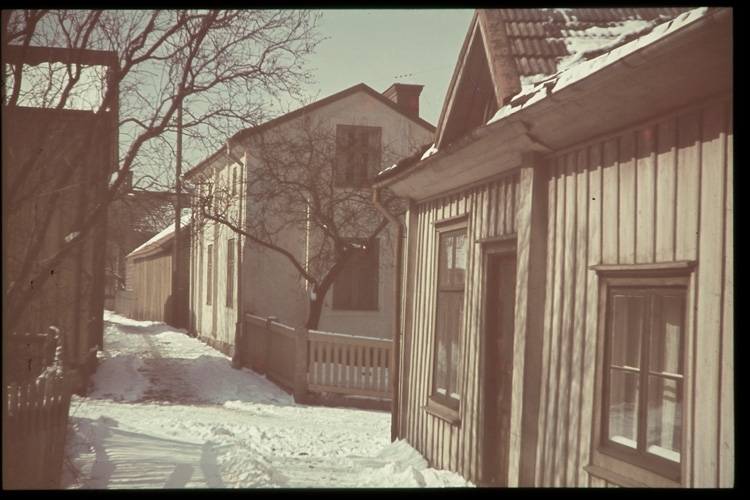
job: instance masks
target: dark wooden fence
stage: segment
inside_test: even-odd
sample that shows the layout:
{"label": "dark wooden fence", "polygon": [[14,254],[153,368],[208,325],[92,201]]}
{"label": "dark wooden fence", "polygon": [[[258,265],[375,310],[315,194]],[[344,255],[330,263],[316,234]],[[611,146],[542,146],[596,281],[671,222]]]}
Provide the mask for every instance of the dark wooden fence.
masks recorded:
{"label": "dark wooden fence", "polygon": [[308,393],[330,393],[390,400],[391,394],[389,383],[389,365],[391,350],[391,341],[349,335],[311,331],[303,328],[293,329],[269,318],[262,318],[246,314],[238,350],[241,364],[267,376],[271,380],[292,392],[298,402],[306,401]]}
{"label": "dark wooden fence", "polygon": [[9,368],[5,372],[6,378],[3,411],[3,489],[59,489],[64,456],[70,403],[73,386],[72,373],[66,372],[63,361],[63,346],[62,337],[54,328],[49,333],[38,335],[11,335],[11,340],[6,344],[9,351],[4,357]]}

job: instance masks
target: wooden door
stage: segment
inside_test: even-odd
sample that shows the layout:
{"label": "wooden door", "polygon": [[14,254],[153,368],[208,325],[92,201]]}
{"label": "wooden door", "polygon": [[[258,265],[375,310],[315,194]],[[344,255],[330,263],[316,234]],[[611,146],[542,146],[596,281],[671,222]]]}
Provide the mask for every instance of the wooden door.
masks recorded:
{"label": "wooden door", "polygon": [[514,312],[515,308],[516,268],[516,257],[514,253],[488,255],[486,271],[487,281],[485,304],[484,359],[484,406],[482,416],[483,439],[481,445],[482,454],[481,483],[488,486],[508,486],[508,461],[510,438],[510,421],[513,363]]}

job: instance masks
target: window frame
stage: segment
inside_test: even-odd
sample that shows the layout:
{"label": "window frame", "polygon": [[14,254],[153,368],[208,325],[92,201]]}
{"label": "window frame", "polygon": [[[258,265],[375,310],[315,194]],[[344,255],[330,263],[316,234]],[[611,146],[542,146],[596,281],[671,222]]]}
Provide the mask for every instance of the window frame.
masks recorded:
{"label": "window frame", "polygon": [[[590,474],[621,486],[654,487],[680,487],[684,481],[688,457],[687,436],[689,407],[688,388],[690,374],[687,355],[691,332],[690,315],[692,272],[694,260],[663,264],[607,265],[590,266],[597,273],[599,281],[596,370],[590,464],[583,468]],[[608,413],[606,404],[611,393],[607,385],[609,378],[607,372],[611,369],[609,347],[610,343],[611,297],[613,290],[634,289],[648,297],[650,292],[661,293],[666,289],[679,290],[682,297],[682,321],[680,353],[683,370],[682,377],[681,412],[681,451],[680,462],[675,467],[666,459],[644,452],[640,443],[637,451],[606,439]],[[644,390],[640,385],[648,373],[647,359],[639,359],[639,398],[642,403],[647,398],[648,388]],[[650,338],[650,326],[647,332],[642,332],[641,343]],[[646,414],[647,408],[639,407],[639,417]],[[641,345],[641,354],[648,348]]]}
{"label": "window frame", "polygon": [[[354,262],[356,256],[352,256],[336,278],[332,284],[331,297],[331,308],[333,311],[354,312],[375,312],[379,311],[380,271],[380,245],[379,238],[375,238],[372,243],[374,247],[372,253],[368,250],[368,255],[364,258],[364,262]],[[346,279],[348,273],[354,272],[353,266],[359,267],[374,266],[376,269],[374,273],[374,281],[367,286],[373,286],[372,295],[373,303],[367,307],[363,307],[358,304],[353,305],[340,303],[342,279]],[[364,245],[368,240],[364,238],[347,238],[346,241],[350,243]],[[348,289],[350,290],[354,287],[349,283]],[[337,293],[337,282],[340,290]]]}
{"label": "window frame", "polygon": [[[468,213],[460,216],[436,222],[434,235],[435,235],[434,275],[436,279],[434,287],[434,322],[432,330],[433,342],[430,358],[429,392],[427,405],[423,407],[425,411],[446,421],[453,425],[460,425],[460,411],[462,403],[461,387],[462,381],[462,342],[464,337],[465,323],[464,318],[466,310],[465,304],[470,248],[468,226]],[[440,312],[438,307],[440,300],[441,291],[445,294],[461,294],[461,305],[457,313],[458,325],[456,344],[458,350],[457,365],[450,364],[453,373],[447,375],[448,379],[455,374],[456,393],[459,398],[454,398],[446,394],[441,394],[436,386],[437,382],[437,368],[438,344],[440,340]],[[443,237],[450,233],[463,234],[465,238],[465,264],[461,286],[455,283],[441,283],[441,244]]]}
{"label": "window frame", "polygon": [[[376,126],[337,124],[336,129],[336,164],[334,170],[334,186],[341,188],[365,189],[370,187],[370,179],[380,170],[382,159],[382,127]],[[374,157],[365,168],[365,178],[358,178],[351,156],[358,156],[362,155],[360,140],[362,135],[367,133],[376,133],[378,138],[376,146],[371,145],[372,151],[367,152]],[[345,144],[346,135],[350,130],[355,134],[354,144]]]}

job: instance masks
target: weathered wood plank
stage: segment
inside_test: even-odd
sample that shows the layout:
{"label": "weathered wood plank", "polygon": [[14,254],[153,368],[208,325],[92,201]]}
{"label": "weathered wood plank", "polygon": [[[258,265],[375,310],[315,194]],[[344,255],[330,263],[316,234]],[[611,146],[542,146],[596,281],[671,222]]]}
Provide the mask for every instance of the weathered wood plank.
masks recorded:
{"label": "weathered wood plank", "polygon": [[555,486],[566,486],[566,469],[568,465],[567,431],[569,423],[569,409],[571,369],[571,344],[573,336],[573,321],[574,273],[576,244],[575,240],[576,220],[576,190],[575,175],[576,159],[573,153],[569,153],[564,157],[565,165],[564,186],[565,192],[563,237],[562,241],[563,249],[563,264],[561,288],[562,292],[562,300],[559,354],[559,376],[557,380],[558,402],[556,425],[556,451],[558,458],[555,469]]}
{"label": "weathered wood plank", "polygon": [[696,402],[695,427],[697,431],[694,443],[695,467],[695,487],[718,487],[718,462],[716,455],[719,446],[718,425],[721,417],[719,413],[721,388],[720,365],[722,318],[723,266],[724,216],[725,206],[724,191],[726,152],[725,113],[721,106],[713,106],[704,110],[702,121],[700,224],[699,246],[700,264],[698,271],[699,290],[697,304],[696,362],[694,376],[697,381],[695,393]]}
{"label": "weathered wood plank", "polygon": [[636,194],[635,135],[632,131],[620,136],[619,163],[619,230],[618,245],[619,249],[618,262],[623,263],[635,263],[635,250],[636,232],[635,228],[636,218]]}
{"label": "weathered wood plank", "polygon": [[[584,330],[581,397],[580,416],[580,440],[578,446],[579,463],[578,482],[579,486],[586,486],[590,478],[583,468],[590,462],[590,454],[592,427],[594,415],[594,380],[595,376],[598,309],[597,299],[598,293],[598,285],[596,273],[590,270],[585,273],[585,282],[586,290],[584,308],[585,319]],[[587,210],[588,208],[586,261],[590,264],[601,261],[601,208],[602,204],[601,171],[601,145],[594,145],[589,148]]]}
{"label": "weathered wood plank", "polygon": [[636,230],[635,239],[636,243],[635,262],[654,262],[655,236],[655,137],[656,129],[652,125],[637,131],[636,160]]}
{"label": "weathered wood plank", "polygon": [[726,197],[724,219],[725,223],[724,234],[724,258],[723,321],[721,363],[721,383],[722,395],[720,428],[719,487],[735,487],[735,481],[735,427],[734,414],[735,410],[734,401],[734,319],[733,297],[734,288],[733,265],[733,137],[732,111],[731,104],[729,102],[726,148],[726,160],[725,164],[726,176]]}
{"label": "weathered wood plank", "polygon": [[[468,351],[465,356],[468,361],[468,368],[475,378],[467,393],[467,397],[471,401],[470,412],[465,412],[465,418],[469,420],[465,425],[465,440],[463,444],[465,451],[464,460],[465,464],[464,469],[470,473],[470,477],[478,477],[480,473],[480,455],[483,447],[481,426],[483,421],[480,417],[483,386],[480,381],[483,365],[480,360],[480,351],[482,331],[477,329],[477,334],[470,337]],[[475,283],[479,283],[483,272],[481,257],[476,251],[471,257],[471,275]],[[486,191],[481,189],[474,190],[473,203],[477,212],[486,201]],[[473,304],[481,304],[484,291],[471,288],[469,292]],[[475,307],[473,320],[476,325],[482,325],[482,307]],[[479,223],[473,225],[473,237],[476,238],[481,232]]]}
{"label": "weathered wood plank", "polygon": [[491,183],[483,190],[486,190],[489,202],[489,210],[488,219],[480,221],[483,224],[487,224],[489,228],[487,233],[492,235],[501,234],[502,221],[499,220],[499,199],[501,198],[502,182],[496,181]]}
{"label": "weathered wood plank", "polygon": [[544,485],[549,486],[558,485],[555,466],[559,457],[557,446],[556,424],[559,414],[559,386],[557,382],[560,376],[560,346],[562,331],[561,313],[562,309],[564,254],[564,237],[565,199],[564,164],[560,166],[560,159],[555,170],[556,190],[556,213],[555,228],[553,233],[555,240],[555,248],[553,270],[553,281],[551,287],[553,291],[550,354],[549,363],[547,424],[545,450],[545,476]]}
{"label": "weathered wood plank", "polygon": [[587,253],[588,230],[587,226],[588,214],[588,159],[587,148],[578,151],[576,169],[576,206],[575,249],[570,250],[575,253],[575,266],[573,274],[573,317],[570,394],[568,436],[567,450],[568,462],[566,468],[566,486],[580,486],[579,479],[579,473],[582,468],[579,461],[579,449],[581,410],[581,397],[582,373],[585,368],[583,364],[585,327],[584,323],[585,317]]}
{"label": "weathered wood plank", "polygon": [[517,184],[514,182],[515,176],[509,176],[505,178],[506,189],[505,200],[505,221],[503,234],[512,234],[515,232],[514,225],[516,210]]}
{"label": "weathered wood plank", "polygon": [[[552,305],[555,287],[554,278],[554,265],[548,265],[546,271],[546,295],[544,303],[544,329],[542,351],[542,364],[538,432],[535,474],[535,486],[547,486],[546,474],[549,450],[548,442],[549,438],[547,431],[550,418],[550,404],[551,392],[549,386],[549,381],[551,374],[550,367],[552,336]],[[551,173],[548,184],[547,251],[547,260],[553,259],[556,251],[556,220],[557,206],[556,173],[553,161],[550,167]]]}
{"label": "weathered wood plank", "polygon": [[675,260],[696,260],[698,253],[697,244],[699,219],[698,208],[701,178],[700,177],[700,116],[699,112],[681,116],[678,120],[677,180],[676,207],[676,223]]}
{"label": "weathered wood plank", "polygon": [[619,195],[618,150],[618,142],[616,138],[604,142],[603,147],[602,192],[602,263],[618,263],[619,245],[618,241],[619,231],[619,204],[618,199]]}

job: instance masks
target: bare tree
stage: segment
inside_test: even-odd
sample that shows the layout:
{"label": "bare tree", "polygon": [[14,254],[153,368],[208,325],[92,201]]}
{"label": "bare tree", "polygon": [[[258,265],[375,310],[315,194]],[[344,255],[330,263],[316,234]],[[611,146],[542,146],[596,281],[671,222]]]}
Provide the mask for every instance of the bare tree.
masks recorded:
{"label": "bare tree", "polygon": [[[252,136],[245,145],[256,158],[249,167],[244,189],[248,205],[247,216],[241,219],[230,208],[233,195],[230,187],[214,186],[210,189],[196,189],[198,206],[196,211],[205,220],[217,222],[244,236],[256,247],[276,252],[286,258],[294,272],[309,289],[309,309],[306,327],[313,330],[318,327],[324,300],[337,277],[355,253],[379,251],[374,242],[389,223],[372,203],[372,190],[369,186],[370,180],[383,166],[393,164],[398,158],[391,147],[377,143],[368,154],[354,158],[341,153],[345,150],[332,124],[306,116],[294,122],[293,126],[267,130]],[[403,215],[406,203],[386,191],[382,196],[382,202],[397,216]],[[289,235],[297,239],[295,248],[307,248],[303,257],[289,245]],[[352,170],[345,167],[356,161],[361,167],[352,180]]]}
{"label": "bare tree", "polygon": [[[75,213],[75,217],[51,236],[54,215],[66,201],[64,192],[85,157],[113,135],[112,128],[93,127],[73,140],[54,138],[60,127],[50,122],[36,136],[50,139],[47,144],[36,143],[21,154],[13,148],[20,145],[3,140],[3,158],[23,158],[23,164],[9,172],[3,167],[3,234],[19,240],[10,254],[4,250],[4,331],[12,331],[51,277],[50,269],[55,269],[98,226],[111,202],[124,194],[122,189],[134,175],[134,184],[142,188],[172,187],[169,157],[176,128],[175,114],[180,106],[184,111],[183,127],[187,152],[212,148],[225,141],[228,131],[266,121],[274,104],[287,95],[296,96],[310,75],[304,66],[305,56],[313,51],[317,42],[317,15],[306,11],[239,10],[235,11],[90,11],[2,10],[3,91],[3,131],[8,130],[7,111],[20,106],[85,110],[95,117],[113,113],[119,142],[117,158],[110,162],[117,166],[106,191]],[[5,59],[9,49],[22,50],[29,46],[52,47],[75,55],[79,49],[116,52],[116,66],[109,71],[71,58],[40,66]],[[53,175],[38,175],[53,166],[60,169]],[[35,213],[31,224],[27,214]]]}

